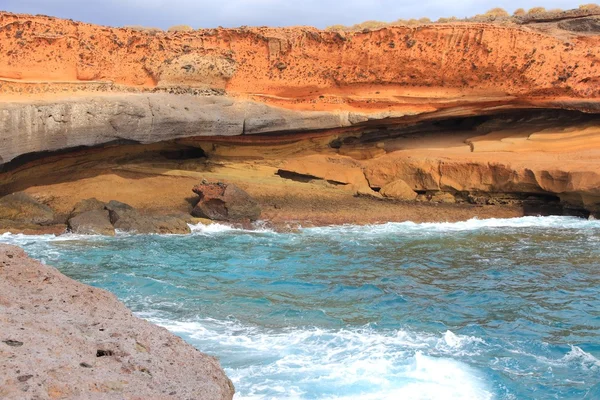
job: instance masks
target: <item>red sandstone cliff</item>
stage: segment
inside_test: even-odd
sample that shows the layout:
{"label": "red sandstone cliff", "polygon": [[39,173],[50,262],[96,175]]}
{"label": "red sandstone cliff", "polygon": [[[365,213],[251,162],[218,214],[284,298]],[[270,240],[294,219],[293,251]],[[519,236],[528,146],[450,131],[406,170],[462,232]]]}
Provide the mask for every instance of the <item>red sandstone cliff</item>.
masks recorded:
{"label": "red sandstone cliff", "polygon": [[[276,172],[331,182],[351,192],[379,196],[375,191],[401,180],[427,200],[439,192],[451,193],[457,201],[478,202],[480,193],[513,197],[543,196],[593,212],[600,210],[600,167],[596,161],[600,148],[600,40],[597,15],[567,14],[559,20],[524,20],[519,24],[452,23],[390,28],[360,32],[325,32],[310,28],[257,28],[217,29],[167,33],[103,27],[48,17],[0,13],[0,130],[3,140],[0,159],[7,166],[0,187],[3,192],[82,178],[77,166],[85,165],[100,176],[118,165],[136,173],[191,175],[161,158],[165,148],[201,148],[202,161],[186,161],[186,170],[194,169],[200,177],[234,165],[219,176],[245,180],[242,170],[252,164],[270,184],[253,190],[267,199],[282,179]],[[34,154],[121,142],[160,143],[153,147],[81,151],[30,162]],[[206,157],[220,166],[207,171]],[[483,202],[512,202],[516,199],[488,200]]]}

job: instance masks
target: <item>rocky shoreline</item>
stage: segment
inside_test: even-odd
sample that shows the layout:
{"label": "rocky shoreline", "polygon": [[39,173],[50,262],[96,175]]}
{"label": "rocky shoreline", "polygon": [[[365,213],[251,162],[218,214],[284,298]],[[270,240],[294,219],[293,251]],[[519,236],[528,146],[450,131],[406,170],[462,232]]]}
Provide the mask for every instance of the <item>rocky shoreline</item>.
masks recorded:
{"label": "rocky shoreline", "polygon": [[65,399],[69,398],[86,399],[232,399],[234,387],[221,368],[217,359],[202,353],[165,329],[133,316],[131,312],[111,294],[103,290],[79,283],[63,275],[56,269],[29,258],[21,248],[0,244],[0,357],[4,361],[0,367],[0,399]]}

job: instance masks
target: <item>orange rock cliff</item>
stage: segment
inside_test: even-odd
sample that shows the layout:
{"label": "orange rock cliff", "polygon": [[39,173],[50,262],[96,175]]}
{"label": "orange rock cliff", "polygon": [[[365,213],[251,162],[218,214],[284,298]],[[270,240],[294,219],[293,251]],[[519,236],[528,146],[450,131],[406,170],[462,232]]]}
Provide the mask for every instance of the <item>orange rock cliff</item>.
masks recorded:
{"label": "orange rock cliff", "polygon": [[[142,177],[160,179],[155,187],[139,185],[140,190],[158,190],[176,178],[194,180],[204,177],[236,181],[263,202],[281,210],[277,202],[290,196],[306,196],[307,189],[331,201],[358,194],[377,200],[363,208],[380,207],[381,199],[421,202],[462,203],[479,206],[544,204],[553,212],[597,215],[600,211],[600,31],[600,17],[592,11],[549,20],[531,20],[518,24],[447,23],[351,32],[326,32],[311,28],[248,28],[166,32],[103,27],[49,17],[0,13],[0,165],[0,195],[24,189],[67,211],[80,196],[119,197],[147,208],[173,205],[156,200],[156,193],[143,194],[133,189]],[[365,222],[407,218],[387,211]],[[116,181],[130,184],[130,192],[110,185]],[[188,186],[174,197],[190,194]]]}

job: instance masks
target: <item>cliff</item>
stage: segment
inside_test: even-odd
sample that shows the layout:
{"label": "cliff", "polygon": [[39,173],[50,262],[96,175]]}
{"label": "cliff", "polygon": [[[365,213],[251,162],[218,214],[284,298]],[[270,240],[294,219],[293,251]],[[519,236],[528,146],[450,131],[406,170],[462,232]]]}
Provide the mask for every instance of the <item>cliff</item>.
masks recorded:
{"label": "cliff", "polygon": [[[587,213],[600,211],[597,162],[600,97],[600,38],[597,27],[598,17],[593,10],[567,13],[555,20],[525,19],[518,24],[455,23],[386,28],[356,32],[325,32],[310,28],[241,28],[173,32],[103,27],[49,17],[0,13],[0,138],[0,163],[4,163],[0,192],[44,186],[55,206],[68,197],[46,186],[105,175],[119,168],[135,175],[237,178],[246,189],[259,181],[245,179],[240,171],[250,165],[265,182],[253,193],[259,197],[284,199],[283,190],[272,189],[286,181],[329,182],[333,189],[379,197],[378,190],[400,179],[427,200],[439,191],[451,194],[458,201],[472,204],[519,203],[533,195],[537,201],[558,203]],[[122,200],[151,208],[147,201],[137,203],[136,194]],[[179,199],[169,204],[185,209]],[[319,185],[310,187],[325,194]]]}
{"label": "cliff", "polygon": [[133,316],[130,311],[111,294],[103,290],[87,286],[68,278],[55,269],[27,257],[23,250],[14,246],[0,245],[0,355],[3,360],[0,370],[0,397],[4,399],[38,398],[43,399],[89,398],[116,399],[182,398],[231,399],[234,391],[233,386],[215,359],[200,352],[166,330]]}

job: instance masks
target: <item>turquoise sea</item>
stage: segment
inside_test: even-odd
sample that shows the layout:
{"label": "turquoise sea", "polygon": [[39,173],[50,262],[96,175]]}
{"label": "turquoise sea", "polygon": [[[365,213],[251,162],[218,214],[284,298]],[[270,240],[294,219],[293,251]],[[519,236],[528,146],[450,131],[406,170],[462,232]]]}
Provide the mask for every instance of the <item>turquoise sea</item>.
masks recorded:
{"label": "turquoise sea", "polygon": [[600,222],[566,217],[527,217],[515,219],[480,220],[434,224],[395,223],[367,226],[342,226],[302,229],[295,233],[237,230],[221,225],[195,226],[193,235],[175,236],[158,235],[103,237],[1,235],[0,242],[20,245],[32,256],[56,267],[71,278],[112,291],[139,316],[168,328],[205,352],[217,356],[236,387],[238,399],[600,399]]}

